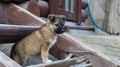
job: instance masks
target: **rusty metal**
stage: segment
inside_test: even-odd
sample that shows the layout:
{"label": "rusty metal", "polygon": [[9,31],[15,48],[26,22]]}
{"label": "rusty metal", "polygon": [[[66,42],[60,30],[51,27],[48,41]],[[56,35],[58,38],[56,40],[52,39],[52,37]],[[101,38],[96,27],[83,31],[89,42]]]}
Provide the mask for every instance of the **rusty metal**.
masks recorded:
{"label": "rusty metal", "polygon": [[2,2],[8,2],[6,3],[11,2],[19,2],[30,1],[28,0],[0,0]]}
{"label": "rusty metal", "polygon": [[47,17],[47,16],[49,12],[49,6],[48,2],[47,2],[43,0],[39,0],[38,3],[39,8],[40,12],[40,16],[43,17]]}
{"label": "rusty metal", "polygon": [[95,31],[95,27],[93,26],[65,26],[69,29],[73,29],[80,30],[84,30]]}
{"label": "rusty metal", "polygon": [[88,17],[88,15],[87,11],[82,9],[81,11],[82,17],[81,21],[82,19],[82,22],[85,22]]}
{"label": "rusty metal", "polygon": [[27,10],[34,14],[34,15],[39,16],[40,16],[40,9],[38,3],[39,0],[30,0],[29,4],[28,5]]}
{"label": "rusty metal", "polygon": [[52,63],[48,64],[42,64],[38,66],[42,67],[44,66],[45,67],[68,67],[72,65],[84,63],[82,62],[86,61],[86,58],[78,57],[74,57],[76,58],[71,58],[66,60],[62,60],[56,61]]}
{"label": "rusty metal", "polygon": [[0,24],[8,24],[7,17],[7,11],[6,4],[0,2]]}
{"label": "rusty metal", "polygon": [[23,25],[25,26],[21,25],[10,25],[0,24],[0,42],[2,43],[15,42],[19,41],[20,40],[24,37],[31,33],[31,32],[36,30],[40,28],[40,26],[27,26]]}
{"label": "rusty metal", "polygon": [[88,1],[83,0],[82,1],[82,9],[86,9],[88,5],[87,2]]}
{"label": "rusty metal", "polygon": [[21,66],[11,59],[2,52],[0,50],[0,67],[23,67]]}

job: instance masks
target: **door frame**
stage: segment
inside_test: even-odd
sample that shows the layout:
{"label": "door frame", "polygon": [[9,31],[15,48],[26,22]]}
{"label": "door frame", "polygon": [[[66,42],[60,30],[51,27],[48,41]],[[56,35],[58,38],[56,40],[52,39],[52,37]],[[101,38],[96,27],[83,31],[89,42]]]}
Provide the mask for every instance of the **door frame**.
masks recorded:
{"label": "door frame", "polygon": [[[82,4],[81,0],[77,0],[73,1],[75,2],[75,7],[74,5],[75,10],[75,14],[74,12],[75,15],[70,14],[70,12],[68,15],[66,12],[62,12],[58,10],[57,9],[57,1],[59,0],[48,0],[49,4],[49,14],[62,14],[66,16],[66,13],[68,18],[69,17],[70,18],[66,20],[68,20],[73,19],[70,21],[73,21],[78,22],[76,23],[80,25],[81,23],[82,16],[81,11],[81,4]],[[54,4],[54,5],[53,6],[53,4]]]}

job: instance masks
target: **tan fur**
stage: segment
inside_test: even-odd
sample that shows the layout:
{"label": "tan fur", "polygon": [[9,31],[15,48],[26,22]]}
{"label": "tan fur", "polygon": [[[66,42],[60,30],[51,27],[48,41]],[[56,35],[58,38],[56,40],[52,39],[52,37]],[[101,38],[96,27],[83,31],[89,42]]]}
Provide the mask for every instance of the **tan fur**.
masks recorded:
{"label": "tan fur", "polygon": [[[22,65],[25,65],[23,64],[27,62],[26,61],[29,57],[33,55],[37,55],[41,53],[41,56],[44,63],[47,63],[48,61],[48,55],[49,49],[50,49],[52,45],[53,45],[55,44],[50,42],[54,41],[55,42],[54,40],[56,40],[56,35],[58,35],[54,32],[55,26],[55,25],[48,20],[46,24],[40,29],[32,33],[16,44],[16,46],[12,48],[14,53],[15,52],[17,53],[13,54],[15,53],[12,54],[11,52],[11,58],[17,62]],[[56,22],[56,23],[60,23],[58,22],[60,21]]]}

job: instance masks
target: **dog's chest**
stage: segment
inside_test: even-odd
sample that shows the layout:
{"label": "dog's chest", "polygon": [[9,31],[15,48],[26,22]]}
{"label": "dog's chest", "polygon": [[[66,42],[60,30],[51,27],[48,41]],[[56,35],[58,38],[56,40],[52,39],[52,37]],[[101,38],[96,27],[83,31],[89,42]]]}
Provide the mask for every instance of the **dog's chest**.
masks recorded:
{"label": "dog's chest", "polygon": [[57,36],[54,37],[50,39],[50,43],[49,50],[57,41]]}

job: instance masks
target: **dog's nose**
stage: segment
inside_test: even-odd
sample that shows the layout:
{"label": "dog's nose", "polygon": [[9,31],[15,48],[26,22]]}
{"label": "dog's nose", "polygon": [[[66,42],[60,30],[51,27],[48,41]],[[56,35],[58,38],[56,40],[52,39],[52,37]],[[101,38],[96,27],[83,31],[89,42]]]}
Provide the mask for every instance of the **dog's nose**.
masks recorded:
{"label": "dog's nose", "polygon": [[65,32],[63,28],[61,29],[61,33],[64,33]]}

